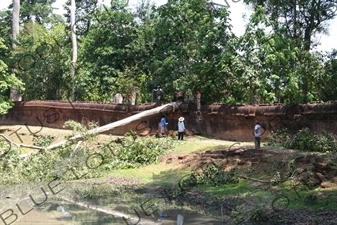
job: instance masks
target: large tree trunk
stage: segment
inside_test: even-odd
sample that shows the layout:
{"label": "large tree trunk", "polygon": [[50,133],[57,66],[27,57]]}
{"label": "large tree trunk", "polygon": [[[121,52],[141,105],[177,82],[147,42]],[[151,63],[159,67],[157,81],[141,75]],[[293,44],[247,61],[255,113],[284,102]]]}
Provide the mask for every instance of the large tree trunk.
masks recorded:
{"label": "large tree trunk", "polygon": [[134,86],[133,85],[130,91],[131,92],[130,95],[130,103],[131,105],[135,105],[136,104],[136,100],[137,88]]}
{"label": "large tree trunk", "polygon": [[[16,47],[17,37],[19,34],[19,26],[20,4],[20,0],[13,0],[12,22],[12,45],[13,49]],[[18,86],[14,86],[10,91],[10,98],[14,101],[21,101],[22,99],[22,95],[21,97],[20,91]],[[16,71],[17,70],[13,69],[12,73],[16,73]]]}
{"label": "large tree trunk", "polygon": [[[142,119],[151,117],[172,111],[178,108],[181,103],[182,102],[172,102],[159,107],[144,111],[126,118],[94,129],[88,131],[89,135],[93,135],[105,132],[114,129],[118,127],[124,126],[138,120],[142,120]],[[64,140],[55,144],[51,145],[46,148],[49,150],[54,149],[63,145],[67,145],[68,142],[73,143],[83,139],[82,135],[79,134],[72,137],[68,140]]]}
{"label": "large tree trunk", "polygon": [[72,86],[72,101],[75,101],[76,99],[76,90],[74,78],[75,78],[76,71],[77,53],[77,45],[76,28],[76,24],[75,17],[76,7],[75,0],[71,0],[70,16],[72,32],[71,36],[72,46],[72,54],[71,69],[71,73],[73,81]]}

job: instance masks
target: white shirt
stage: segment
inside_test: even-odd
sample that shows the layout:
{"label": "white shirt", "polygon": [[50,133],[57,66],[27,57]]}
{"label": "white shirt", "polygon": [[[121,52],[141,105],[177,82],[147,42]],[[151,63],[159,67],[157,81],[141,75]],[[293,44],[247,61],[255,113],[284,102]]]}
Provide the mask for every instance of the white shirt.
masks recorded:
{"label": "white shirt", "polygon": [[256,123],[254,131],[254,136],[256,137],[260,137],[261,135],[261,127],[258,123],[257,125]]}
{"label": "white shirt", "polygon": [[180,122],[179,120],[178,125],[178,132],[183,132],[185,129],[184,122]]}

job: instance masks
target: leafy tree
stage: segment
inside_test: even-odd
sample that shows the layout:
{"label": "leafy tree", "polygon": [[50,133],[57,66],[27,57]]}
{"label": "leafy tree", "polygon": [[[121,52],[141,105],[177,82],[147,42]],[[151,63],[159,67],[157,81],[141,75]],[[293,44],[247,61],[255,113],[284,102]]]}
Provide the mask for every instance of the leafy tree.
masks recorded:
{"label": "leafy tree", "polygon": [[22,22],[22,23],[35,22],[42,25],[46,25],[56,20],[56,21],[60,21],[60,17],[54,14],[53,15],[53,11],[52,4],[57,0],[21,0],[20,13],[20,18]]}
{"label": "leafy tree", "polygon": [[282,0],[278,1],[270,0],[244,0],[244,2],[253,6],[257,10],[259,6],[263,7],[266,13],[266,15],[270,17],[272,27],[275,33],[277,33],[282,37],[290,39],[292,42],[292,48],[296,48],[301,49],[301,54],[297,54],[298,62],[296,70],[301,71],[301,76],[297,77],[300,88],[302,92],[301,101],[305,103],[310,100],[310,70],[306,67],[308,58],[307,54],[302,52],[303,51],[309,52],[309,51],[319,44],[313,40],[316,34],[325,33],[328,31],[328,22],[336,17],[336,8],[337,0],[330,0],[326,1],[318,0]]}
{"label": "leafy tree", "polygon": [[[3,43],[8,47],[12,45],[12,39],[11,35],[12,29],[12,15],[11,11],[7,10],[3,10],[5,11],[0,11],[0,26],[1,28],[0,33],[0,37],[4,38],[3,39]],[[9,48],[8,51],[10,51]]]}
{"label": "leafy tree", "polygon": [[67,40],[65,32],[65,25],[61,24],[54,26],[52,29],[48,30],[41,25],[34,23],[27,23],[20,34],[19,43],[14,52],[13,61],[16,62],[17,73],[19,78],[26,84],[26,89],[24,93],[24,99],[27,100],[37,99],[44,100],[61,100],[66,94],[67,90],[71,90],[71,80],[69,75],[67,74],[70,57],[69,50],[68,50],[62,46],[66,46]]}
{"label": "leafy tree", "polygon": [[326,80],[325,78],[323,83],[322,81],[320,92],[322,101],[326,101],[335,100],[337,99],[337,92],[336,88],[337,84],[337,51],[335,48],[331,53],[327,54],[325,59],[324,66],[325,74],[327,75]]}
{"label": "leafy tree", "polygon": [[[119,8],[119,10],[115,10],[114,5],[109,9],[103,9],[97,12],[96,13],[96,17],[88,33],[81,39],[79,60],[80,60],[78,67],[78,74],[76,77],[77,88],[82,100],[101,101],[110,101],[112,93],[116,93],[120,84],[117,80],[120,72],[124,72],[128,70],[135,71],[135,61],[129,45],[136,39],[136,35],[137,25],[134,20],[133,14],[125,8]],[[128,74],[132,78],[134,73]]]}
{"label": "leafy tree", "polygon": [[23,83],[13,74],[8,71],[8,67],[1,59],[9,56],[6,53],[7,47],[3,44],[3,40],[4,39],[0,38],[0,114],[6,114],[11,107],[13,106],[13,102],[9,98],[9,92],[10,88],[16,86],[20,88],[23,88]]}
{"label": "leafy tree", "polygon": [[225,96],[223,92],[227,74],[221,71],[221,57],[224,53],[230,55],[230,42],[232,35],[230,30],[229,15],[225,8],[215,10],[212,14],[206,2],[194,0],[185,0],[183,1],[170,1],[166,4],[160,7],[153,13],[154,27],[151,31],[151,37],[147,42],[152,44],[150,47],[152,56],[151,63],[146,64],[148,72],[152,78],[151,84],[162,84],[166,93],[171,93],[170,98],[180,89],[190,94],[194,93],[198,88],[204,93],[203,97],[203,101],[219,101],[223,100]]}
{"label": "leafy tree", "polygon": [[239,84],[243,84],[244,91],[240,96],[247,96],[246,101],[252,104],[259,103],[269,103],[280,102],[287,103],[291,102],[295,103],[299,103],[303,101],[303,96],[301,87],[304,79],[308,80],[307,84],[308,90],[306,96],[309,101],[318,100],[320,87],[326,76],[323,69],[322,55],[317,53],[312,53],[295,46],[292,40],[274,31],[266,32],[266,28],[270,27],[274,24],[267,16],[262,7],[258,7],[251,17],[245,33],[239,40],[236,48],[242,56],[238,61],[234,67],[236,71],[239,75],[237,79]]}

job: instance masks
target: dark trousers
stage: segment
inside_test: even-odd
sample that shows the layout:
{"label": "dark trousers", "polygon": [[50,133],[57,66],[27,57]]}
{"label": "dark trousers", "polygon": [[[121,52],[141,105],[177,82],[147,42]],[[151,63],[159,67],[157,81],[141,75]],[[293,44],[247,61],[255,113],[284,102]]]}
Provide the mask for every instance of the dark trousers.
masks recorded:
{"label": "dark trousers", "polygon": [[160,106],[161,106],[161,99],[162,101],[161,96],[158,96],[157,99],[157,105]]}
{"label": "dark trousers", "polygon": [[178,140],[183,140],[183,138],[184,132],[178,132]]}
{"label": "dark trousers", "polygon": [[260,137],[255,137],[254,144],[255,142],[255,149],[260,149]]}

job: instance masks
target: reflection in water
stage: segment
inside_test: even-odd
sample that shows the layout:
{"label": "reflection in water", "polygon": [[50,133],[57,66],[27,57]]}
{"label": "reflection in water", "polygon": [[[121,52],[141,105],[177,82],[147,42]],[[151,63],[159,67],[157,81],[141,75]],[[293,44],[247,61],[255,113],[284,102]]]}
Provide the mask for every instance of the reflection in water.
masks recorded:
{"label": "reflection in water", "polygon": [[69,212],[65,210],[63,206],[61,206],[59,207],[61,211],[65,217],[71,217],[72,216],[70,212],[69,214]]}
{"label": "reflection in water", "polygon": [[[138,219],[134,210],[137,210],[141,219],[138,225],[174,225],[179,224],[177,219],[181,221],[181,225],[202,224],[222,224],[221,219],[217,218],[209,217],[188,209],[185,207],[167,203],[162,199],[158,198],[154,198],[148,203],[153,206],[153,213],[146,215],[142,210],[141,205],[149,199],[149,193],[145,193],[141,194],[132,190],[128,191],[120,189],[115,189],[108,185],[107,186],[101,185],[97,186],[81,185],[74,183],[74,188],[69,184],[66,191],[56,195],[49,195],[48,201],[38,206],[33,206],[31,200],[26,196],[33,193],[33,189],[26,188],[26,190],[21,188],[21,193],[16,192],[16,195],[22,197],[19,201],[11,191],[2,193],[2,199],[6,201],[3,209],[0,214],[7,208],[11,208],[18,217],[11,225],[30,225],[34,224],[63,225],[122,225],[126,224],[122,217],[126,217],[130,224],[135,224],[135,219]],[[28,213],[22,215],[15,206],[15,203],[19,203],[23,211]],[[9,193],[14,198],[5,200]],[[14,217],[6,219],[9,224]],[[36,195],[38,200],[44,194]],[[33,210],[28,212],[29,208]]]}
{"label": "reflection in water", "polygon": [[162,211],[159,211],[158,213],[161,221],[166,219],[168,217],[166,213]]}

